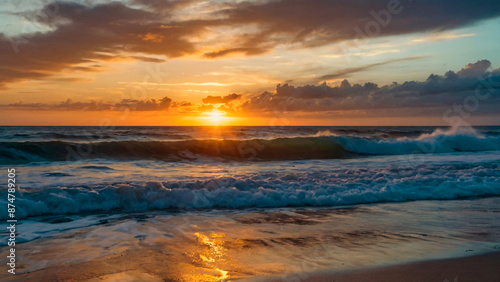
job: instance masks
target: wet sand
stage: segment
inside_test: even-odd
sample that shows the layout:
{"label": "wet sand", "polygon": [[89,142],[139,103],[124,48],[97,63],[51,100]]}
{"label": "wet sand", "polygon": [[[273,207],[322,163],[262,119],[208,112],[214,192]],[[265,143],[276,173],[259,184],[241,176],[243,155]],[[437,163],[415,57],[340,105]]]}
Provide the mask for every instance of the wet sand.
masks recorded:
{"label": "wet sand", "polygon": [[[458,259],[434,260],[429,259],[455,258],[500,251],[497,218],[498,197],[484,199],[440,202],[428,201],[378,204],[336,208],[285,208],[266,210],[177,212],[155,211],[157,212],[82,216],[78,215],[50,216],[21,221],[19,238],[26,241],[16,247],[16,276],[0,273],[0,280],[17,281],[241,281],[374,281],[496,281],[500,281],[498,266],[500,262],[499,253]],[[0,250],[0,255],[6,257],[8,248],[4,245]]]}
{"label": "wet sand", "polygon": [[[262,278],[257,281],[289,281],[320,282],[369,281],[399,282],[404,281],[409,282],[416,281],[462,282],[467,281],[496,282],[500,281],[500,252],[467,257],[436,260],[430,260],[404,264],[379,267],[374,267],[352,270],[338,271],[340,270],[314,273],[300,273],[286,277]],[[256,281],[252,279],[244,281]]]}

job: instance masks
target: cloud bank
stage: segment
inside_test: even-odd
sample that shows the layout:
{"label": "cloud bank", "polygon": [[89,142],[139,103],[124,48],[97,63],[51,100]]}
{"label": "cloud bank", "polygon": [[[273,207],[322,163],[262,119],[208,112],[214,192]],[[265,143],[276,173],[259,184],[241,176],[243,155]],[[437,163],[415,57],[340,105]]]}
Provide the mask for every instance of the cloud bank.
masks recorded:
{"label": "cloud bank", "polygon": [[456,72],[451,70],[441,75],[432,74],[424,81],[409,81],[381,86],[371,82],[363,84],[351,84],[348,80],[344,80],[337,86],[326,84],[295,86],[288,84],[278,84],[273,92],[268,91],[258,94],[229,94],[225,96],[208,96],[202,99],[200,104],[195,104],[184,102],[176,102],[167,97],[160,99],[134,100],[126,99],[113,103],[102,101],[78,102],[69,99],[56,104],[30,103],[18,103],[0,106],[5,109],[24,110],[77,111],[121,111],[125,109],[133,111],[168,111],[174,108],[181,108],[183,114],[193,113],[208,112],[216,109],[232,114],[259,117],[275,113],[296,112],[308,113],[320,118],[330,113],[341,112],[345,115],[352,114],[358,116],[374,117],[387,116],[424,117],[430,115],[443,115],[448,108],[457,113],[472,112],[472,107],[476,115],[497,115],[500,104],[500,69],[492,69],[490,60],[481,60],[470,64]]}
{"label": "cloud bank", "polygon": [[238,99],[242,97],[242,95],[240,94],[232,93],[234,94],[230,94],[223,97],[221,96],[207,96],[207,97],[202,99],[202,102],[206,104],[226,104],[230,102]]}
{"label": "cloud bank", "polygon": [[331,86],[325,83],[318,85],[295,86],[287,84],[277,85],[274,92],[267,91],[252,97],[241,106],[243,110],[249,112],[268,112],[279,111],[292,112],[296,111],[309,112],[342,111],[369,111],[396,110],[400,114],[409,114],[408,110],[425,115],[434,108],[442,112],[443,108],[466,103],[469,96],[476,95],[477,91],[489,91],[487,103],[478,109],[479,113],[498,113],[498,106],[500,106],[500,69],[489,70],[492,64],[487,60],[482,60],[475,63],[469,64],[457,72],[449,71],[442,75],[431,74],[426,81],[407,81],[401,84],[397,83],[382,86],[369,82],[363,85],[351,83],[344,79],[339,86]]}
{"label": "cloud bank", "polygon": [[169,97],[165,97],[160,99],[135,100],[131,99],[123,99],[116,103],[101,101],[94,101],[84,102],[74,101],[71,99],[55,104],[41,103],[26,103],[20,102],[3,106],[1,107],[12,109],[47,111],[121,111],[125,110],[136,111],[167,111],[173,106],[183,106],[183,104],[175,104]]}

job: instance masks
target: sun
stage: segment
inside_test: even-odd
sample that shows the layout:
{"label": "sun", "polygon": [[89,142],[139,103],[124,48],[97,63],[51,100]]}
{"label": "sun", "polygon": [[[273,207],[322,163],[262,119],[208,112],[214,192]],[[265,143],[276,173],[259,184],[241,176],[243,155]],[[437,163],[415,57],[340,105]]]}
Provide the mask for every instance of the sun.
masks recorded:
{"label": "sun", "polygon": [[219,125],[225,121],[225,119],[228,119],[225,116],[226,112],[221,111],[217,110],[213,110],[213,111],[203,113],[205,114],[207,122],[213,125]]}

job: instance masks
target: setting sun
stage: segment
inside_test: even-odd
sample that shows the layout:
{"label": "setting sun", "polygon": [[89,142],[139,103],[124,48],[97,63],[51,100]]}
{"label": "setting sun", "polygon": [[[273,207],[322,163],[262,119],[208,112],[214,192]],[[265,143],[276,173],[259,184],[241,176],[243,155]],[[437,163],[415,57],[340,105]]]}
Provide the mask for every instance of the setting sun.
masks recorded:
{"label": "setting sun", "polygon": [[207,123],[214,125],[219,125],[227,121],[227,119],[229,118],[225,117],[226,112],[224,112],[217,110],[212,110],[214,111],[206,112],[204,114],[205,118],[207,121]]}

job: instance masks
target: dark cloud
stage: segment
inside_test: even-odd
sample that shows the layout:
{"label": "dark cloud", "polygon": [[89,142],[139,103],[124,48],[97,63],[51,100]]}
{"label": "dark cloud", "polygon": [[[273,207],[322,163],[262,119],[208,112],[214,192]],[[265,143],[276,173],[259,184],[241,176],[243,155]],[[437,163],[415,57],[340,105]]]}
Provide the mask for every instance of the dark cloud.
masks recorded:
{"label": "dark cloud", "polygon": [[64,111],[98,111],[113,110],[113,104],[107,102],[99,101],[82,102],[74,101],[71,98],[57,104],[37,103],[28,103],[20,102],[12,104],[6,105],[2,105],[2,108],[14,109],[29,110],[33,110]]}
{"label": "dark cloud", "polygon": [[220,51],[212,52],[205,53],[204,56],[208,58],[213,58],[222,57],[231,54],[237,53],[241,53],[247,55],[256,55],[264,53],[268,51],[266,48],[258,47],[246,47],[244,48],[239,48],[225,49]]}
{"label": "dark cloud", "polygon": [[[406,34],[415,32],[442,31],[469,25],[485,19],[496,17],[500,15],[500,1],[494,0],[487,0],[479,2],[468,1],[434,0],[409,1],[387,0],[368,0],[346,1],[316,0],[278,0],[276,1],[249,1],[235,4],[224,12],[228,18],[226,22],[234,26],[243,26],[251,24],[261,27],[254,32],[248,32],[242,31],[241,36],[226,50],[239,50],[243,52],[253,49],[262,51],[273,48],[278,45],[286,45],[297,44],[304,47],[313,47],[347,40],[363,38]],[[221,49],[218,53],[225,53]]]}
{"label": "dark cloud", "polygon": [[182,102],[173,102],[172,107],[189,107],[193,106],[193,103],[184,101]]}
{"label": "dark cloud", "polygon": [[[500,15],[500,0],[469,1],[433,0],[401,1],[400,5],[395,5],[400,12],[387,14],[388,4],[398,0],[360,0],[354,1],[308,0],[281,0],[229,2],[189,0],[185,1],[133,0],[129,2],[77,2],[52,2],[41,11],[20,13],[30,21],[49,27],[50,31],[25,34],[12,38],[0,33],[0,86],[6,83],[29,79],[41,79],[61,72],[69,68],[82,71],[97,71],[84,64],[123,58],[162,63],[162,59],[153,56],[176,57],[197,53],[207,49],[205,56],[211,58],[237,53],[255,55],[270,51],[277,46],[300,47],[314,47],[359,38],[361,32],[370,36],[386,36],[422,32],[437,32],[465,26]],[[191,5],[209,7],[206,12],[188,13]],[[347,71],[354,72],[360,70],[352,69]]]}
{"label": "dark cloud", "polygon": [[150,62],[162,62],[163,60],[140,55],[125,56],[121,53],[141,53],[151,55],[162,55],[170,57],[175,57],[194,52],[195,48],[185,37],[191,34],[200,32],[200,28],[185,26],[178,28],[162,28],[163,19],[157,14],[139,9],[131,8],[116,2],[91,6],[65,2],[57,2],[57,13],[51,17],[44,19],[44,24],[51,26],[54,30],[44,33],[36,33],[9,38],[0,33],[0,83],[13,82],[26,79],[38,79],[46,77],[70,67],[78,67],[76,65],[103,60],[110,60],[120,58],[128,58]]}
{"label": "dark cloud", "polygon": [[146,100],[136,100],[124,99],[119,103],[115,105],[115,107],[122,108],[127,108],[131,110],[138,111],[165,111],[170,108],[173,100],[167,97],[163,98],[158,100],[154,99]]}
{"label": "dark cloud", "polygon": [[138,100],[124,99],[117,103],[113,103],[101,101],[80,102],[69,99],[58,104],[36,103],[22,103],[22,102],[6,105],[2,105],[1,107],[10,109],[33,110],[64,111],[114,111],[112,110],[122,111],[126,109],[132,111],[167,111],[171,107],[173,103],[171,99],[167,97],[160,99]]}
{"label": "dark cloud", "polygon": [[500,69],[488,71],[491,64],[486,59],[469,65],[457,72],[449,71],[443,75],[431,74],[426,81],[408,81],[401,84],[395,83],[379,87],[376,83],[352,84],[345,80],[338,86],[330,86],[325,83],[318,85],[293,86],[288,84],[278,85],[274,93],[264,92],[259,95],[252,97],[241,106],[244,111],[258,111],[262,112],[285,111],[302,111],[306,112],[360,110],[377,110],[398,109],[403,112],[409,109],[441,108],[453,106],[455,104],[463,104],[470,95],[474,96],[478,88],[486,89],[491,93],[484,108],[493,111],[500,106]]}
{"label": "dark cloud", "polygon": [[230,94],[223,97],[221,96],[207,96],[207,97],[202,99],[202,102],[206,104],[226,104],[232,101],[239,99],[242,95],[240,94],[232,93],[234,94]]}
{"label": "dark cloud", "polygon": [[464,68],[457,72],[457,75],[461,77],[476,77],[484,74],[491,66],[491,62],[487,60],[480,60],[475,63],[471,63],[466,65],[465,68]]}

